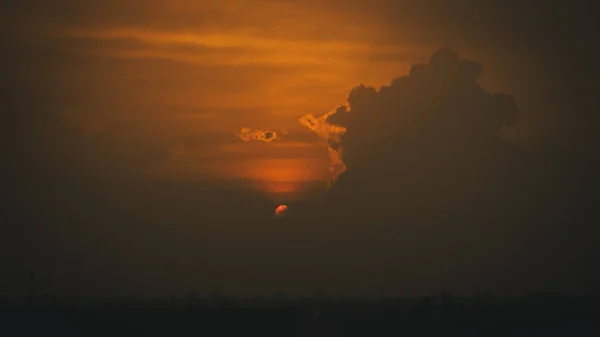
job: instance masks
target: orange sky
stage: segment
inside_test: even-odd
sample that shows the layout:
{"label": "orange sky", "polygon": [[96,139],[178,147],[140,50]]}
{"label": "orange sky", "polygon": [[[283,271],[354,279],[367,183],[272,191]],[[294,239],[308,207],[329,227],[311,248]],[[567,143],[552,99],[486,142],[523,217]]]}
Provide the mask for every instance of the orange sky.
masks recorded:
{"label": "orange sky", "polygon": [[[392,78],[406,74],[411,64],[425,61],[439,45],[385,43],[386,24],[354,7],[341,11],[330,4],[313,2],[300,4],[292,1],[180,1],[148,1],[108,2],[84,7],[74,4],[78,15],[66,20],[35,22],[40,34],[31,43],[50,47],[65,56],[61,61],[49,59],[38,81],[46,84],[48,92],[62,99],[69,106],[62,110],[63,117],[102,146],[118,146],[132,139],[141,147],[154,146],[163,150],[163,156],[139,167],[140,174],[154,179],[199,180],[209,177],[223,179],[250,179],[260,182],[280,182],[279,187],[264,187],[272,190],[297,188],[303,181],[325,180],[328,175],[329,159],[317,136],[297,121],[306,114],[320,115],[344,103],[351,88],[361,83],[378,86],[389,83]],[[236,135],[242,127],[276,131],[280,136],[272,142],[243,142]],[[407,36],[420,34],[416,28],[405,32]]]}

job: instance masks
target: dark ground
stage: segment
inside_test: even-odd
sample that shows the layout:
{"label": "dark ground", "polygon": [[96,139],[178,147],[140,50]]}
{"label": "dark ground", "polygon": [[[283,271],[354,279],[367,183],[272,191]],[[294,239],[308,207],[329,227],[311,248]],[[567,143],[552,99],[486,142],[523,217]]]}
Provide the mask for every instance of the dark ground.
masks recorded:
{"label": "dark ground", "polygon": [[458,299],[446,294],[426,298],[363,300],[345,300],[322,298],[288,299],[284,297],[240,299],[236,300],[214,295],[204,298],[191,296],[181,299],[163,299],[151,300],[125,299],[110,301],[83,299],[60,300],[47,296],[33,296],[22,300],[6,299],[1,301],[2,308],[0,336],[14,336],[48,334],[85,336],[98,334],[107,335],[139,335],[156,334],[172,336],[184,335],[211,336],[429,336],[600,336],[600,326],[595,322],[600,312],[599,296],[569,297],[545,293],[532,293],[519,298],[495,298],[487,296]]}

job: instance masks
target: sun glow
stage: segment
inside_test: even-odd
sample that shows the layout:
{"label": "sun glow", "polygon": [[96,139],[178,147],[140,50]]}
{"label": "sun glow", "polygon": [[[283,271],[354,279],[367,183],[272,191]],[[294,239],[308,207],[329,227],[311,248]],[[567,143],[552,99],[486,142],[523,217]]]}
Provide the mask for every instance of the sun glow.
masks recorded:
{"label": "sun glow", "polygon": [[260,189],[274,200],[281,201],[299,198],[301,194],[307,190],[313,188],[320,182],[324,181],[324,178],[327,173],[323,165],[315,165],[319,163],[312,158],[302,159],[304,158],[280,158],[257,161],[250,165],[244,175],[245,178],[255,181]]}

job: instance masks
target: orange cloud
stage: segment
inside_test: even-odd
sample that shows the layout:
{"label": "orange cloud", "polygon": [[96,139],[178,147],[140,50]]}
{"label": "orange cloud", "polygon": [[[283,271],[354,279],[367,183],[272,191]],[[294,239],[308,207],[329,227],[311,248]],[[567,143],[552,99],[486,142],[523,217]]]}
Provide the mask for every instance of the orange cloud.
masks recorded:
{"label": "orange cloud", "polygon": [[[326,113],[319,117],[316,117],[312,114],[308,114],[299,119],[299,122],[310,129],[318,135],[322,141],[329,154],[330,162],[329,173],[330,171],[330,178],[327,182],[327,186],[330,187],[334,184],[340,175],[346,170],[346,166],[342,159],[343,153],[343,148],[341,144],[341,136],[346,132],[346,128],[338,125],[328,123],[327,119],[332,115],[338,111],[338,108]],[[345,111],[348,110],[344,107]]]}
{"label": "orange cloud", "polygon": [[269,142],[279,138],[278,134],[274,131],[257,129],[253,130],[244,126],[239,132],[238,137],[244,141],[258,141]]}
{"label": "orange cloud", "polygon": [[238,31],[221,31],[217,32],[208,30],[171,32],[133,27],[116,27],[99,29],[67,28],[59,28],[49,34],[56,37],[86,39],[119,43],[128,43],[127,48],[108,48],[82,51],[114,57],[131,58],[166,58],[190,63],[230,65],[261,64],[299,65],[326,64],[330,67],[339,67],[350,61],[340,62],[349,53],[363,53],[369,51],[369,45],[350,41],[293,40],[262,37]]}
{"label": "orange cloud", "polygon": [[134,27],[116,27],[103,29],[63,28],[58,30],[59,35],[63,36],[108,39],[135,39],[141,41],[158,44],[182,44],[195,45],[214,48],[239,47],[270,49],[294,48],[295,50],[314,51],[315,49],[332,52],[345,51],[368,51],[368,45],[346,41],[342,42],[314,40],[293,40],[261,37],[248,33],[232,31],[227,32],[221,31],[217,32],[208,30],[197,32],[170,32]]}

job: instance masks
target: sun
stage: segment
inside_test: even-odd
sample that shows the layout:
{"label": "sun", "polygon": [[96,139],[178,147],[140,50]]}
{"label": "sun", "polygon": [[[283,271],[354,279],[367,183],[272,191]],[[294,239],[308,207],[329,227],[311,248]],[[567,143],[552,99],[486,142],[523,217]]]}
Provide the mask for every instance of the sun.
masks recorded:
{"label": "sun", "polygon": [[275,215],[280,218],[285,216],[286,215],[288,210],[288,206],[286,205],[279,205],[275,210]]}

